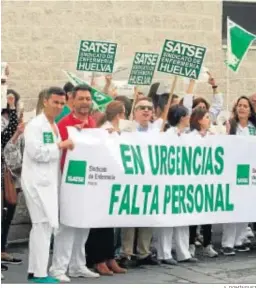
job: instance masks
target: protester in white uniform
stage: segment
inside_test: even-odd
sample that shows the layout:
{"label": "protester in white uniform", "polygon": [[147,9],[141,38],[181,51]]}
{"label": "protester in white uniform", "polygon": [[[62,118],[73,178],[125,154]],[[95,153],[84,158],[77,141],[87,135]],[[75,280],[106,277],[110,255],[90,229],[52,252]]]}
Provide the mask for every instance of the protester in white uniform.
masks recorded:
{"label": "protester in white uniform", "polygon": [[[156,236],[156,240],[155,247],[157,250],[157,256],[159,261],[164,264],[173,265],[177,265],[177,261],[172,257],[173,235],[175,239],[175,248],[177,260],[180,262],[197,262],[197,259],[192,257],[189,251],[189,226],[183,226],[181,227],[167,227],[155,228]],[[189,127],[189,112],[184,106],[178,105],[174,105],[169,109],[168,114],[168,124],[169,128],[166,132],[170,137],[170,142],[172,137],[185,133],[187,127]]]}
{"label": "protester in white uniform", "polygon": [[[213,134],[209,131],[211,121],[210,118],[210,114],[206,109],[199,107],[194,109],[191,115],[190,120],[190,124],[191,134],[198,135],[199,135],[203,137]],[[203,250],[203,254],[211,258],[218,256],[218,254],[213,248],[212,243],[211,245],[212,233],[212,225],[206,224],[208,225],[202,225],[203,235],[203,244],[204,248]],[[190,226],[190,251],[192,256],[196,255],[195,254],[195,246],[196,234],[197,226]]]}
{"label": "protester in white uniform", "polygon": [[[252,104],[247,97],[243,96],[238,99],[236,104],[234,108],[234,117],[230,121],[230,126],[228,129],[228,134],[233,135],[246,136],[244,137],[256,136],[256,116]],[[234,255],[235,251],[240,252],[246,252],[251,249],[244,244],[244,239],[247,231],[248,223],[230,223],[226,224],[223,224],[222,247],[222,253],[225,255]]]}
{"label": "protester in white uniform", "polygon": [[60,160],[60,153],[62,149],[73,149],[73,144],[71,140],[60,141],[58,128],[54,122],[55,117],[60,113],[65,103],[65,93],[61,88],[53,87],[48,90],[44,100],[44,112],[31,120],[27,125],[24,132],[25,145],[22,168],[21,183],[32,224],[29,242],[29,264],[28,271],[30,280],[36,283],[59,283],[56,279],[48,276],[47,271],[49,255],[50,240],[53,229],[58,227],[58,193]]}
{"label": "protester in white uniform", "polygon": [[[137,265],[158,265],[158,261],[151,254],[150,250],[150,246],[153,232],[151,227],[145,227],[143,228],[138,228],[137,247],[136,246],[137,258]],[[153,105],[149,98],[144,98],[139,99],[135,105],[134,115],[134,119],[136,123],[138,132],[148,132],[153,130],[153,124],[149,122],[152,117],[153,109]],[[121,250],[122,258],[120,261],[120,266],[126,268],[133,265],[133,262],[131,258],[134,254],[133,250],[135,237],[135,228],[122,228],[121,233],[121,240],[122,246]]]}

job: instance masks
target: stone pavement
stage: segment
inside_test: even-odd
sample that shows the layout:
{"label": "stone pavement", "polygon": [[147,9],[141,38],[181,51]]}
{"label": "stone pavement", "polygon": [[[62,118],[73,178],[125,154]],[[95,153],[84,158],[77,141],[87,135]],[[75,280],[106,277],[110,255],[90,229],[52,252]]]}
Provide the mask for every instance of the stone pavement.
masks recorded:
{"label": "stone pavement", "polygon": [[[202,256],[202,249],[198,248],[198,257],[200,261],[195,264],[181,264],[177,267],[162,265],[158,267],[146,266],[129,270],[126,275],[103,276],[98,279],[73,279],[72,283],[86,284],[90,283],[101,284],[161,284],[178,284],[199,283],[203,284],[207,283],[240,284],[256,284],[256,247],[252,251],[244,253],[239,253],[235,256],[231,256],[227,257],[223,256],[213,259],[209,259]],[[28,260],[28,249],[25,245],[12,247],[9,251],[14,253],[15,256],[22,258],[24,262],[22,265],[10,266],[8,271],[3,273],[6,279],[1,283],[27,283],[26,275]]]}

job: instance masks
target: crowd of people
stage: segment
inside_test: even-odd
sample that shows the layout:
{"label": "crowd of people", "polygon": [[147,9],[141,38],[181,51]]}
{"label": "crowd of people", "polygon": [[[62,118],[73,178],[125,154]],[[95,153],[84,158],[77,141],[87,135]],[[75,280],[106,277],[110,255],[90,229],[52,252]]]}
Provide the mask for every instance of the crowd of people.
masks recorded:
{"label": "crowd of people", "polygon": [[[203,245],[203,254],[207,257],[217,257],[219,252],[212,246],[212,225],[154,228],[150,227],[136,228],[99,228],[85,229],[69,227],[59,223],[59,213],[58,192],[61,175],[65,163],[66,151],[74,149],[74,144],[68,135],[67,126],[73,126],[80,130],[89,128],[106,129],[111,133],[123,134],[119,124],[121,119],[132,119],[135,124],[135,131],[145,133],[165,127],[163,132],[172,135],[180,135],[184,133],[191,133],[205,137],[214,134],[256,136],[256,93],[249,97],[243,96],[236,99],[229,116],[223,112],[223,96],[218,90],[218,85],[209,73],[209,83],[213,96],[209,104],[205,98],[195,97],[194,92],[195,80],[191,80],[184,97],[172,96],[170,109],[167,105],[169,93],[158,93],[160,83],[153,83],[147,96],[138,91],[133,103],[128,97],[113,94],[111,90],[111,79],[108,75],[104,91],[113,97],[113,101],[108,104],[104,113],[93,110],[91,88],[87,85],[74,86],[70,81],[64,85],[63,89],[59,87],[51,87],[40,92],[36,109],[37,116],[27,123],[23,122],[23,112],[19,110],[20,96],[15,90],[7,89],[7,107],[1,111],[1,186],[3,203],[2,212],[2,228],[1,265],[2,271],[8,270],[8,264],[21,264],[22,262],[6,252],[8,233],[17,205],[18,193],[24,193],[32,224],[29,240],[29,256],[28,279],[36,283],[48,283],[71,282],[70,277],[86,277],[97,278],[101,276],[128,273],[129,268],[141,265],[178,265],[183,262],[196,263],[196,247]],[[254,228],[252,223],[224,223],[220,253],[227,255],[249,251]],[[53,240],[53,253],[52,262],[48,273],[49,250]],[[166,121],[162,118],[168,111]]]}

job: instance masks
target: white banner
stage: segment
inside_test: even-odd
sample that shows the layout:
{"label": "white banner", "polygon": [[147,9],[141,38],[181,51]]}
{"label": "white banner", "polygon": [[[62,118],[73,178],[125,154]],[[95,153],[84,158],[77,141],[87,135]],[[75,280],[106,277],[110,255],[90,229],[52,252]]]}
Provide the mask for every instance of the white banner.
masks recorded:
{"label": "white banner", "polygon": [[80,131],[70,127],[68,132],[75,143],[75,149],[67,154],[62,180],[60,202],[61,223],[74,227],[166,227],[201,224],[240,222],[256,222],[256,159],[255,155],[256,137],[228,136],[224,135],[203,137],[193,135],[171,136],[166,133],[155,132],[149,133],[138,132],[109,135],[105,130],[95,129]]}

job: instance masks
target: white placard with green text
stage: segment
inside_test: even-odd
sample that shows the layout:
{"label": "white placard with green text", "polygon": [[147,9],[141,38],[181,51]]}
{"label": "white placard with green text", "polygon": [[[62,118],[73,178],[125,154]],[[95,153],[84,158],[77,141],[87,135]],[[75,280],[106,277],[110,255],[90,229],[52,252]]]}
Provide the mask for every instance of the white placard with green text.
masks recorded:
{"label": "white placard with green text", "polygon": [[113,71],[116,53],[117,45],[116,43],[103,42],[95,41],[87,41],[83,40],[80,42],[80,46],[79,53],[77,63],[77,70],[86,71],[97,72],[112,73]]}
{"label": "white placard with green text", "polygon": [[158,66],[158,71],[162,72],[181,76],[193,79],[198,79],[205,55],[206,51],[206,48],[199,46],[172,40],[166,40],[163,47],[162,52]]}
{"label": "white placard with green text", "polygon": [[255,156],[256,137],[228,136],[211,136],[203,138],[195,135],[170,136],[166,133],[153,132],[149,133],[132,132],[134,133],[110,134],[102,129],[87,129],[79,132],[75,128],[69,127],[69,135],[75,143],[75,149],[67,154],[62,180],[60,202],[61,207],[60,214],[61,223],[75,227],[168,227],[189,225],[239,222],[256,222],[256,160]]}

